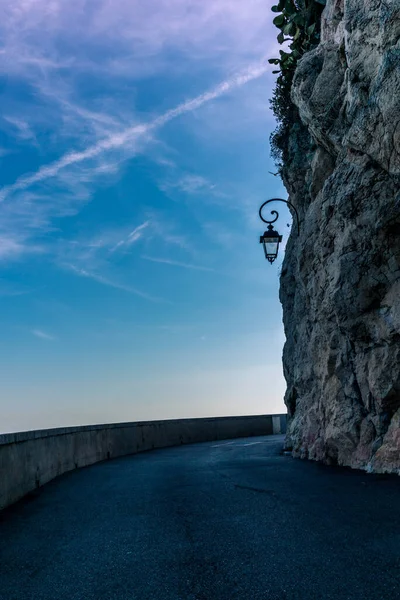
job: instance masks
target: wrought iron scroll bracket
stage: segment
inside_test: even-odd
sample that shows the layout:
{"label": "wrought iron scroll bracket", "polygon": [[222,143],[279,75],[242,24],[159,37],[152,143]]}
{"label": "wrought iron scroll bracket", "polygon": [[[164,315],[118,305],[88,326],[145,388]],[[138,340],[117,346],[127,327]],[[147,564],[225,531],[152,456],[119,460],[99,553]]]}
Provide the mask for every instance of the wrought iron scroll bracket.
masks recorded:
{"label": "wrought iron scroll bracket", "polygon": [[262,204],[259,210],[259,215],[261,220],[266,223],[271,225],[273,223],[279,218],[278,212],[274,210],[271,211],[271,215],[277,215],[271,220],[266,220],[262,215],[262,211],[265,206],[271,202],[277,202],[275,201],[283,202],[292,208],[294,213],[296,217],[297,227],[297,232],[299,236],[300,230],[298,213],[296,208],[293,204],[286,200],[278,198],[273,198],[268,200]]}

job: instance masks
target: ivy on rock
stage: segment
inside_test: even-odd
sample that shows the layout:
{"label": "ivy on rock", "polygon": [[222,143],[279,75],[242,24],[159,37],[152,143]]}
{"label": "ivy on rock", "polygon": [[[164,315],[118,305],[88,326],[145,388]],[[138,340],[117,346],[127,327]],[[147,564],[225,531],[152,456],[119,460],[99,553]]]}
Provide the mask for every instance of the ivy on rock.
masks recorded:
{"label": "ivy on rock", "polygon": [[287,44],[285,50],[279,50],[280,57],[268,59],[270,63],[280,67],[272,73],[278,73],[276,85],[270,104],[278,122],[278,126],[271,136],[271,152],[280,172],[286,160],[289,131],[298,116],[296,108],[291,101],[290,94],[294,72],[298,61],[304,53],[318,45],[320,41],[320,30],[321,16],[326,0],[279,0],[278,4],[272,7],[273,13],[278,13],[273,22],[280,31],[277,37],[279,44]]}

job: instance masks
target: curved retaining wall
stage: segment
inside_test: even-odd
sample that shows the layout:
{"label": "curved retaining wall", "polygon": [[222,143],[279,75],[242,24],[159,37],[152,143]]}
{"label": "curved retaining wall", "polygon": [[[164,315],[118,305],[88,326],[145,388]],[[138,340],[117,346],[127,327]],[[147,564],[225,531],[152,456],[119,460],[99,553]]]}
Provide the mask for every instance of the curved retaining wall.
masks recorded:
{"label": "curved retaining wall", "polygon": [[226,417],[171,420],[84,426],[33,431],[0,435],[0,510],[11,504],[56,477],[73,469],[90,465],[105,460],[148,450],[183,444],[271,434],[286,433],[286,415],[261,415],[260,416]]}

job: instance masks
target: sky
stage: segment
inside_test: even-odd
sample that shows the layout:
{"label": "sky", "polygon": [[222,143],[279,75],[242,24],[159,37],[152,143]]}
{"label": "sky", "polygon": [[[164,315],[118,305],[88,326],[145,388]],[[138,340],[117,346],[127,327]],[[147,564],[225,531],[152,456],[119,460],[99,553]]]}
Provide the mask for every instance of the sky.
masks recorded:
{"label": "sky", "polygon": [[[270,0],[0,0],[1,129],[0,143],[0,432],[96,423],[283,412],[284,381],[281,360],[284,337],[278,291],[282,255],[272,266],[265,260],[258,238],[265,228],[257,216],[260,204],[270,197],[287,197],[270,155],[269,136],[276,126],[269,105],[275,78],[267,60],[278,52]],[[280,204],[277,227],[287,240],[290,218],[285,205]]]}

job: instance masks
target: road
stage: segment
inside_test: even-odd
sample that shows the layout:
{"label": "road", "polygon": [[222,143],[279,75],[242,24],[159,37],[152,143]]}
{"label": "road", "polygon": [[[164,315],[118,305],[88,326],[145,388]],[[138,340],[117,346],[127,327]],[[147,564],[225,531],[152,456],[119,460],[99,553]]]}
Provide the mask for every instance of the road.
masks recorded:
{"label": "road", "polygon": [[102,463],[67,474],[46,485],[35,494],[0,513],[0,600],[329,600],[400,600],[400,477],[374,475],[292,459],[281,454],[282,435],[193,445],[153,451]]}

